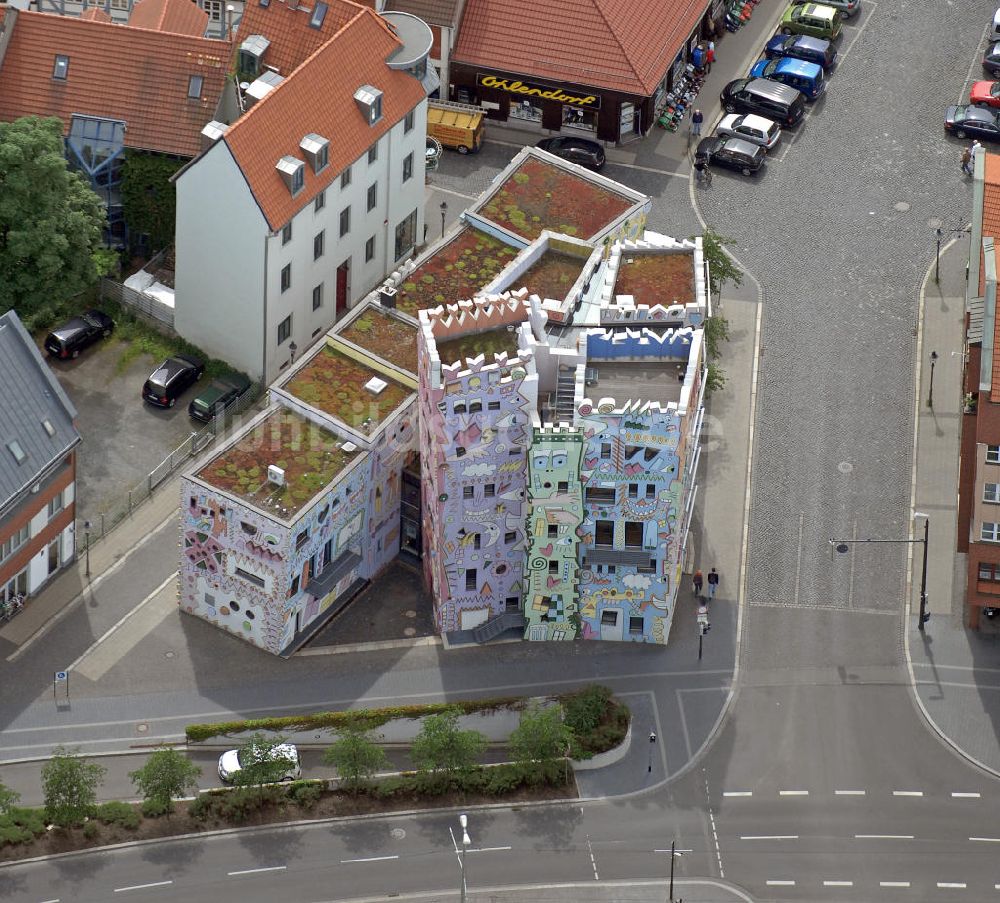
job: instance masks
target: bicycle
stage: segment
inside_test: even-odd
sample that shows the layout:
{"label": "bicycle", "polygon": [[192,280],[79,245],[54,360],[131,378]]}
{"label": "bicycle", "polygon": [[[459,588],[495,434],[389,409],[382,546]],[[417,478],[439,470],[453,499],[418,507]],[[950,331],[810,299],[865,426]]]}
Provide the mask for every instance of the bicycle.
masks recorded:
{"label": "bicycle", "polygon": [[0,620],[5,622],[10,620],[23,609],[25,599],[24,594],[19,593],[12,596],[6,601],[0,601]]}

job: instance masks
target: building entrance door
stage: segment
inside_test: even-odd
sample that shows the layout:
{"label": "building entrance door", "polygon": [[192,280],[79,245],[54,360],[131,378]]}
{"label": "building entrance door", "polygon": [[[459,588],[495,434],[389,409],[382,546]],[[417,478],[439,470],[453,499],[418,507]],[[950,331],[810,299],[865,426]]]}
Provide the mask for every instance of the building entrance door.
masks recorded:
{"label": "building entrance door", "polygon": [[348,303],[349,284],[350,258],[338,266],[336,274],[336,306],[335,311],[338,319],[347,309]]}

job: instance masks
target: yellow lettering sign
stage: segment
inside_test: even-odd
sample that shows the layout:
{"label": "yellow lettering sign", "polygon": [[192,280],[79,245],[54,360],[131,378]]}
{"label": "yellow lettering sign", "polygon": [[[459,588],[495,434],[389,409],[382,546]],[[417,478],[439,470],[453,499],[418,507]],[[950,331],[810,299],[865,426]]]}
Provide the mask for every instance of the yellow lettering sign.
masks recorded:
{"label": "yellow lettering sign", "polygon": [[549,100],[584,107],[600,107],[599,98],[595,95],[578,96],[568,94],[557,88],[552,88],[525,83],[520,80],[510,80],[491,75],[478,75],[478,82],[480,86],[505,91],[509,93],[525,96],[537,97],[544,100]]}

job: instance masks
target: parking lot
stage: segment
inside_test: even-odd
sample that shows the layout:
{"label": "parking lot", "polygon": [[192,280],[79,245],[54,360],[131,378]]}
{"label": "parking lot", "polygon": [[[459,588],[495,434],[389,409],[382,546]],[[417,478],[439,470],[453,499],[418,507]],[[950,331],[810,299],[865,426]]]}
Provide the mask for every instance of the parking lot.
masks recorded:
{"label": "parking lot", "polygon": [[119,373],[118,363],[127,346],[114,335],[82,352],[76,360],[54,360],[43,352],[57,377],[78,411],[77,425],[83,439],[78,456],[77,517],[99,523],[99,515],[120,503],[129,490],[143,483],[149,473],[200,426],[189,418],[186,405],[195,393],[195,389],[188,390],[173,409],[157,409],[143,402],[140,394],[144,381],[161,360],[142,354]]}

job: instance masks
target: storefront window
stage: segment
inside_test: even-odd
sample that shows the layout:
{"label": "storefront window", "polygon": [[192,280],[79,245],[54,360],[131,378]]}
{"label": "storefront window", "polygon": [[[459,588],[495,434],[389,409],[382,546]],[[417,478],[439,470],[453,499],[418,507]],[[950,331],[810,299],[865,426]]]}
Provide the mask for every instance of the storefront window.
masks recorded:
{"label": "storefront window", "polygon": [[538,122],[542,121],[543,112],[541,104],[528,99],[516,101],[512,101],[510,107],[509,118],[525,121]]}
{"label": "storefront window", "polygon": [[596,131],[597,125],[597,112],[592,110],[583,110],[564,103],[562,110],[562,122],[564,128],[577,129],[585,131]]}

